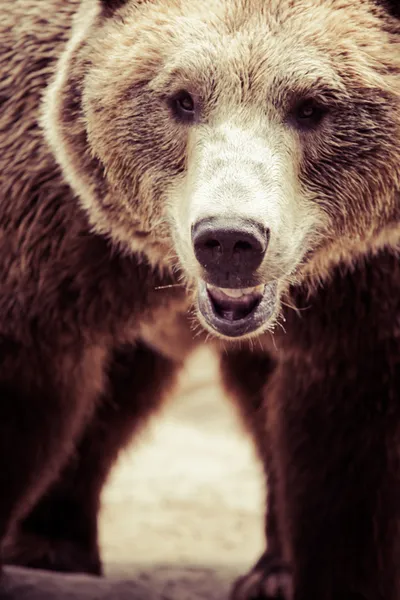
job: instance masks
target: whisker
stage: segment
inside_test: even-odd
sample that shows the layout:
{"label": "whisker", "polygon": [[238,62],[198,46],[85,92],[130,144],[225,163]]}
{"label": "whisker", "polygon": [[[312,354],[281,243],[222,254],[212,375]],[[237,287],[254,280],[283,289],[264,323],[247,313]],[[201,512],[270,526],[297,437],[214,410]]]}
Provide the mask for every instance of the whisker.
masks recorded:
{"label": "whisker", "polygon": [[272,339],[273,345],[276,351],[278,351],[277,344],[276,346],[276,341],[275,337],[273,333],[273,330],[268,332],[270,333]]}
{"label": "whisker", "polygon": [[158,290],[164,289],[176,287],[184,287],[184,284],[182,283],[176,283],[178,284],[173,284],[161,286],[158,286],[153,289]]}
{"label": "whisker", "polygon": [[300,308],[296,306],[291,304],[284,301],[281,301],[281,304],[292,310],[297,313],[303,312],[310,309],[311,307],[311,305],[304,307]]}
{"label": "whisker", "polygon": [[261,338],[257,337],[256,340],[259,346],[259,348],[262,352],[264,349],[263,344]]}
{"label": "whisker", "polygon": [[281,327],[281,328],[285,334],[287,333],[286,330],[283,325],[278,319],[277,322],[276,322],[279,327]]}

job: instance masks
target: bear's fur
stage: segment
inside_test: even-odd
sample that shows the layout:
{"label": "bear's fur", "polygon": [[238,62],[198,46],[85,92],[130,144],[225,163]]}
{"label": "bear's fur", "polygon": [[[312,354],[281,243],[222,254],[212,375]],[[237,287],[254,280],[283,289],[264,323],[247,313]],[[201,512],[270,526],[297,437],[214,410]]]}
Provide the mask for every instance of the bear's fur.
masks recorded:
{"label": "bear's fur", "polygon": [[[400,594],[400,501],[399,432],[400,340],[399,317],[400,265],[397,257],[400,215],[400,37],[396,1],[352,0],[80,0],[5,0],[0,9],[0,496],[0,536],[4,561],[59,570],[102,572],[96,536],[100,490],[119,452],[146,418],[161,405],[188,353],[209,334],[221,350],[222,376],[254,438],[269,481],[267,525],[268,551],[251,574],[236,584],[234,598],[259,598],[399,600]],[[239,331],[217,329],[230,317],[214,318],[205,306],[204,283],[218,285],[195,258],[194,230],[197,223],[216,218],[245,222],[266,235],[260,243],[266,255],[256,272],[239,276],[233,261],[227,268],[225,288],[263,288],[257,319]],[[182,90],[193,100],[184,119],[175,110]]]}

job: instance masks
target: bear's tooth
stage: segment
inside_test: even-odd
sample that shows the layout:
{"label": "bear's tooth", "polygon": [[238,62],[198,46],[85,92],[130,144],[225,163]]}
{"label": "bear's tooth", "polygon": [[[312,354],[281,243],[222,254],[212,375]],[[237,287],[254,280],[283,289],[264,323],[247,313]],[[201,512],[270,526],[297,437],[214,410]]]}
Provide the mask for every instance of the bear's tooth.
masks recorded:
{"label": "bear's tooth", "polygon": [[222,288],[207,284],[207,289],[215,290],[223,294],[228,297],[236,299],[246,296],[256,294],[263,294],[265,286],[263,284],[258,286],[246,288]]}
{"label": "bear's tooth", "polygon": [[246,290],[242,289],[241,289],[240,289],[220,288],[220,291],[224,294],[229,297],[235,298],[239,298],[246,294]]}

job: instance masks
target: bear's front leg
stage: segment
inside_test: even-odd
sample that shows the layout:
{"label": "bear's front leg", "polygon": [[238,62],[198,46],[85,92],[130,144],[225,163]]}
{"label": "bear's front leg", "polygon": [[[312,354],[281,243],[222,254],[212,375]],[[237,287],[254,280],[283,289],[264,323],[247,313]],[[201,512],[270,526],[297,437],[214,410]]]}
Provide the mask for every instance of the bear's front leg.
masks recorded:
{"label": "bear's front leg", "polygon": [[[103,377],[103,348],[72,349],[65,347],[45,346],[36,341],[31,346],[2,336],[0,341],[0,552],[3,560],[6,545],[12,537],[18,524],[57,476],[73,451],[77,440],[87,421],[91,418]],[[86,376],[90,372],[90,381]]]}
{"label": "bear's front leg", "polygon": [[76,451],[61,475],[21,524],[17,535],[8,546],[5,558],[7,562],[35,568],[67,572],[84,572],[100,576],[102,569],[98,540],[98,515],[100,507],[100,497],[104,483],[121,449],[125,446],[151,413],[159,407],[174,381],[179,365],[149,349],[143,344],[124,347],[113,355],[109,365],[107,391],[97,404],[97,409],[85,430]]}
{"label": "bear's front leg", "polygon": [[284,541],[289,553],[293,571],[294,600],[398,600],[400,596],[400,459],[399,446],[400,406],[399,397],[400,383],[399,342],[395,339],[377,337],[370,343],[356,333],[352,339],[343,339],[340,355],[334,360],[319,350],[310,361],[310,352],[294,353],[278,369],[268,397],[269,415],[269,434],[278,483],[276,505],[282,527]]}
{"label": "bear's front leg", "polygon": [[244,348],[225,351],[221,356],[221,369],[225,386],[236,402],[239,414],[244,424],[253,436],[258,456],[262,462],[268,483],[267,487],[266,502],[267,507],[265,527],[267,546],[266,551],[251,571],[237,580],[232,591],[231,600],[292,600],[292,578],[289,565],[284,561],[276,508],[276,479],[271,459],[270,442],[267,433],[267,419],[268,401],[264,389],[275,369],[275,361],[267,351],[256,351]]}

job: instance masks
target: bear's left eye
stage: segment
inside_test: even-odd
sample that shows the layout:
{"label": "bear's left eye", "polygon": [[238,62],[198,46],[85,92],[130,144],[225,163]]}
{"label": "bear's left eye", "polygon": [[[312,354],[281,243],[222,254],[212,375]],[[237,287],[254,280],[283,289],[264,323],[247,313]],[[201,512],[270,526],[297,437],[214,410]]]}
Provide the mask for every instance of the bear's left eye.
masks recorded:
{"label": "bear's left eye", "polygon": [[171,100],[171,107],[173,111],[175,116],[181,120],[188,122],[194,119],[196,106],[195,107],[195,102],[192,96],[188,91],[182,90],[175,95]]}
{"label": "bear's left eye", "polygon": [[309,129],[314,127],[318,125],[326,112],[326,109],[322,106],[314,99],[304,99],[295,106],[292,112],[292,119],[294,119],[297,125],[303,128]]}

